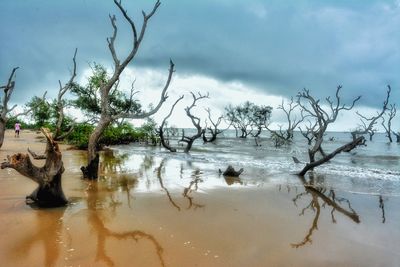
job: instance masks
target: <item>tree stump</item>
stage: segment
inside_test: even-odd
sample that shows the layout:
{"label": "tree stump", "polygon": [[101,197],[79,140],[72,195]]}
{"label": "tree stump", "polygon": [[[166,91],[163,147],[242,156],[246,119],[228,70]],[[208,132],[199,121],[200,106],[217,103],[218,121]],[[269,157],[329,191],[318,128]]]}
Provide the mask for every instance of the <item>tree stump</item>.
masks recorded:
{"label": "tree stump", "polygon": [[11,156],[7,156],[7,160],[1,164],[1,169],[8,168],[14,169],[21,174],[38,183],[38,188],[32,192],[27,198],[26,196],[27,204],[32,204],[41,207],[56,207],[65,206],[68,202],[62,189],[61,179],[64,170],[61,152],[57,143],[53,139],[49,130],[45,128],[41,128],[41,132],[45,135],[47,142],[45,157],[46,161],[44,166],[39,168],[33,164],[28,154],[18,153]]}
{"label": "tree stump", "polygon": [[237,177],[244,171],[242,167],[239,171],[236,171],[230,164],[224,172],[223,173],[220,169],[219,172],[224,176],[228,176]]}

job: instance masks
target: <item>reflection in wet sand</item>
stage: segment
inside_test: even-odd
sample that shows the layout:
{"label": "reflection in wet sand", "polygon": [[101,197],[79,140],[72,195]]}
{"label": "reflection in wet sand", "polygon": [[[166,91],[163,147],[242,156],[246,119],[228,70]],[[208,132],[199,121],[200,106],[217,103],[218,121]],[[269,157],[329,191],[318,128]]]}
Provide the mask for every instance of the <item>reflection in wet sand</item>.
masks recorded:
{"label": "reflection in wet sand", "polygon": [[[66,170],[63,186],[72,204],[64,210],[32,210],[24,204],[24,195],[36,186],[14,172],[0,172],[0,265],[17,267],[34,266],[195,266],[219,267],[266,266],[289,266],[304,267],[329,266],[398,266],[400,240],[399,221],[400,197],[382,192],[371,194],[356,194],[343,189],[323,185],[334,184],[331,176],[316,176],[301,180],[285,172],[273,175],[248,168],[242,177],[234,179],[218,176],[218,164],[195,160],[191,162],[189,156],[166,156],[151,149],[135,151],[122,147],[112,153],[105,151],[99,182],[82,181],[79,168],[85,160],[86,154],[75,151],[67,151],[63,154]],[[277,184],[282,192],[276,191]]]}
{"label": "reflection in wet sand", "polygon": [[190,195],[194,192],[198,190],[198,184],[204,181],[200,178],[201,172],[199,169],[195,169],[192,174],[192,182],[191,180],[189,186],[184,188],[183,195],[189,201],[187,209],[191,209],[191,208],[195,209],[199,208],[203,208],[206,206],[205,205],[197,203],[194,202],[194,197]]}
{"label": "reflection in wet sand", "polygon": [[[311,244],[312,240],[311,238],[314,232],[314,231],[318,229],[318,222],[320,217],[321,211],[321,207],[325,208],[326,205],[332,207],[331,214],[332,223],[336,223],[335,211],[337,211],[349,218],[356,223],[361,223],[358,215],[352,208],[349,200],[344,198],[340,198],[336,197],[335,191],[332,189],[328,191],[326,188],[320,186],[316,186],[314,175],[310,173],[310,180],[307,182],[305,178],[300,176],[299,177],[305,188],[305,192],[297,194],[295,198],[293,198],[293,202],[297,207],[297,201],[302,197],[309,194],[311,195],[311,201],[307,206],[303,208],[299,215],[299,216],[303,216],[307,210],[312,210],[315,214],[312,223],[308,231],[303,240],[297,243],[293,243],[290,245],[294,248],[298,248],[307,244],[307,243]],[[348,209],[344,208],[339,205],[343,202],[347,203]],[[321,199],[323,203],[321,205],[318,199]],[[319,179],[324,178],[322,177],[318,177]]]}
{"label": "reflection in wet sand", "polygon": [[[188,200],[188,205],[186,209],[191,209],[204,208],[205,205],[194,202],[194,198],[191,193],[198,191],[198,184],[204,181],[200,177],[202,173],[201,173],[200,169],[196,169],[192,171],[191,180],[188,186],[184,188],[182,196]],[[164,158],[160,163],[160,165],[156,168],[157,178],[159,182],[161,188],[165,191],[169,201],[173,207],[175,207],[178,211],[182,211],[180,205],[172,198],[171,194],[164,184],[162,174],[166,172],[164,166],[167,159]],[[180,174],[183,175],[183,165],[181,165]]]}
{"label": "reflection in wet sand", "polygon": [[176,209],[180,211],[181,209],[179,205],[174,201],[169,191],[164,185],[162,177],[162,173],[165,172],[164,165],[165,159],[163,159],[160,164],[158,168],[156,169],[157,173],[157,177],[160,184],[160,186],[166,193],[170,203],[172,203],[170,204],[176,208]]}
{"label": "reflection in wet sand", "polygon": [[[165,264],[162,253],[163,253],[163,249],[157,240],[151,235],[139,230],[119,232],[113,231],[105,226],[101,215],[105,216],[102,212],[102,207],[107,200],[107,196],[114,204],[113,190],[106,190],[106,194],[99,192],[99,182],[95,181],[90,181],[86,190],[87,197],[86,201],[89,212],[87,220],[89,224],[96,233],[97,235],[97,242],[96,261],[102,261],[108,265],[106,266],[115,266],[113,259],[107,255],[106,245],[106,241],[111,238],[118,240],[122,240],[131,239],[137,242],[143,239],[150,241],[154,246],[161,266],[165,266]],[[111,204],[110,206],[113,214],[115,214],[116,205]]]}
{"label": "reflection in wet sand", "polygon": [[31,212],[36,212],[36,216],[37,222],[35,232],[19,241],[12,250],[12,253],[16,256],[20,258],[25,256],[25,254],[34,249],[37,243],[42,243],[44,248],[44,262],[43,266],[49,267],[56,266],[56,263],[60,255],[60,244],[62,239],[63,231],[63,216],[66,209],[64,206],[63,208],[40,210],[35,210]]}

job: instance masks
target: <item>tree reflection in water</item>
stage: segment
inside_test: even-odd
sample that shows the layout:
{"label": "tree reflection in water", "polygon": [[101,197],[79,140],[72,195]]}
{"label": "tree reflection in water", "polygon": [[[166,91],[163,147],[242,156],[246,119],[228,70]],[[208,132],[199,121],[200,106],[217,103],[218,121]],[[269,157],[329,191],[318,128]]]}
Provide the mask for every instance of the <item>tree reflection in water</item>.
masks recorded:
{"label": "tree reflection in water", "polygon": [[[87,206],[89,211],[88,216],[88,222],[97,235],[97,242],[96,261],[103,261],[109,266],[114,266],[114,262],[112,258],[107,255],[105,246],[107,239],[112,238],[119,240],[124,240],[131,239],[137,242],[143,239],[145,239],[151,242],[155,248],[157,256],[160,262],[161,266],[166,266],[162,254],[164,250],[154,236],[139,230],[127,231],[119,232],[113,231],[105,226],[104,221],[101,217],[101,215],[105,216],[103,212],[103,207],[107,201],[111,200],[111,203],[115,202],[113,194],[115,191],[109,189],[109,188],[102,192],[99,188],[99,181],[89,181],[86,189],[87,199]],[[111,214],[115,214],[115,210],[119,206],[111,204],[110,206],[111,210]]]}
{"label": "tree reflection in water", "polygon": [[[303,240],[297,243],[293,243],[290,245],[294,248],[298,248],[303,246],[307,244],[307,243],[311,244],[314,231],[318,229],[318,222],[320,217],[321,211],[321,207],[324,208],[327,206],[331,206],[331,217],[332,223],[336,223],[335,212],[337,211],[350,219],[356,223],[361,223],[358,215],[352,208],[349,200],[345,198],[341,198],[337,197],[333,189],[328,190],[327,188],[321,186],[317,186],[313,174],[310,174],[310,179],[308,183],[304,177],[299,177],[299,178],[304,186],[305,191],[296,195],[296,197],[292,200],[297,207],[297,201],[304,196],[309,195],[311,196],[311,201],[307,206],[303,208],[299,215],[300,216],[304,215],[307,210],[312,210],[315,214],[312,223],[308,231]],[[340,205],[347,204],[347,207],[345,208]],[[320,200],[322,201],[320,204]]]}
{"label": "tree reflection in water", "polygon": [[199,169],[195,169],[191,175],[192,179],[188,187],[185,187],[183,192],[183,196],[188,199],[189,203],[187,209],[191,209],[193,206],[193,209],[202,208],[206,207],[204,206],[206,205],[196,203],[192,200],[194,199],[192,195],[191,197],[191,193],[197,191],[198,189],[198,184],[204,181],[200,178],[201,172]]}
{"label": "tree reflection in water", "polygon": [[63,234],[63,218],[66,207],[51,209],[41,209],[35,210],[36,214],[37,222],[34,233],[26,237],[17,243],[16,247],[12,251],[19,257],[25,258],[25,256],[30,250],[35,248],[35,244],[39,242],[43,244],[44,248],[44,253],[45,257],[43,266],[49,267],[56,266],[56,262],[60,255],[60,246]]}
{"label": "tree reflection in water", "polygon": [[382,196],[383,195],[379,195],[379,208],[381,209],[382,215],[382,223],[385,223],[386,221],[385,211],[384,204],[384,200]]}
{"label": "tree reflection in water", "polygon": [[[204,181],[200,178],[202,173],[199,169],[192,170],[191,180],[188,186],[184,188],[182,196],[187,199],[189,203],[187,209],[191,209],[204,208],[205,205],[194,202],[194,198],[191,193],[198,191],[198,184]],[[178,211],[182,211],[180,205],[172,198],[171,194],[168,189],[164,184],[163,178],[163,174],[165,174],[165,164],[167,159],[165,157],[160,163],[160,164],[155,170],[161,188],[165,191],[169,201],[173,207],[175,207]],[[181,179],[182,179],[183,169],[183,165],[181,165],[180,172]]]}

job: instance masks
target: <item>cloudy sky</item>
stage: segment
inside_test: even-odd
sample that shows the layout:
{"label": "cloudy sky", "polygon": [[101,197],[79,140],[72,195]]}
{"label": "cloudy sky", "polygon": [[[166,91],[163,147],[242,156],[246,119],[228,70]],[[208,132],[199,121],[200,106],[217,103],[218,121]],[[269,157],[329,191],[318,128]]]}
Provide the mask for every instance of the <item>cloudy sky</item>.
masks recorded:
{"label": "cloudy sky", "polygon": [[[363,95],[357,109],[372,114],[382,103],[385,96],[387,83],[392,86],[392,101],[400,105],[400,0],[328,0],[324,1],[246,0],[205,0],[199,1],[165,0],[149,23],[140,51],[125,73],[124,78],[126,84],[136,79],[136,88],[141,92],[137,95],[146,104],[154,102],[167,75],[169,57],[176,63],[176,72],[170,88],[170,97],[165,108],[180,94],[186,94],[191,91],[210,92],[210,100],[204,100],[204,105],[212,107],[216,115],[229,103],[238,104],[246,100],[275,107],[279,104],[282,98],[290,98],[303,88],[309,88],[318,98],[333,95],[337,85],[342,84],[343,101],[349,102],[354,96]],[[71,60],[77,46],[78,80],[84,85],[90,62],[98,62],[112,67],[112,59],[107,47],[106,38],[113,32],[107,15],[116,13],[118,26],[117,52],[121,59],[126,54],[131,36],[129,29],[111,0],[26,0],[22,1],[0,0],[0,84],[5,83],[12,68],[18,65],[17,84],[13,97],[14,103],[23,104],[35,94],[39,95],[47,89],[49,97],[54,97],[58,89],[58,80],[67,81],[71,67]],[[123,0],[123,4],[137,24],[141,25],[141,10],[150,11],[154,1],[146,0]],[[345,116],[339,120],[339,128],[346,130],[351,129],[356,121]],[[273,119],[278,121],[283,117],[275,110]],[[179,124],[180,117],[175,117],[175,123]]]}

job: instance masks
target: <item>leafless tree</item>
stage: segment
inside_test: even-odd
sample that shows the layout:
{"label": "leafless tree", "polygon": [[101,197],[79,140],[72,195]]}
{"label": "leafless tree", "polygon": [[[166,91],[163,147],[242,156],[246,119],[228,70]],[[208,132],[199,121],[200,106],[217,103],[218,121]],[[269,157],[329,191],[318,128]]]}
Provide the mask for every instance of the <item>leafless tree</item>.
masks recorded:
{"label": "leafless tree", "polygon": [[[309,161],[299,174],[300,176],[304,176],[308,171],[330,160],[338,154],[342,152],[348,152],[356,147],[365,143],[365,138],[362,136],[358,137],[350,142],[340,147],[328,154],[325,153],[322,147],[324,135],[327,130],[328,126],[336,121],[338,115],[341,111],[350,110],[354,107],[355,103],[360,99],[360,96],[354,99],[351,105],[347,106],[341,103],[339,95],[341,87],[338,85],[335,96],[335,100],[333,100],[329,97],[325,98],[328,106],[327,110],[324,109],[320,103],[320,99],[316,99],[310,94],[309,90],[305,89],[297,95],[298,97],[298,104],[304,110],[305,115],[316,122],[315,126],[309,129],[307,137],[312,143],[308,150]],[[322,158],[316,159],[317,152],[321,154]]]}
{"label": "leafless tree", "polygon": [[174,65],[172,61],[170,61],[169,75],[165,85],[161,93],[161,97],[157,105],[149,111],[145,112],[145,111],[134,112],[130,111],[114,114],[110,105],[110,94],[113,90],[117,90],[119,82],[119,77],[129,63],[130,63],[137,53],[146,31],[147,24],[151,17],[154,15],[161,3],[157,0],[149,15],[142,11],[143,19],[141,30],[137,31],[136,25],[128,15],[126,10],[122,6],[120,1],[114,0],[115,4],[122,14],[125,19],[129,24],[133,35],[132,46],[128,55],[123,61],[118,58],[114,44],[117,36],[117,28],[115,15],[109,16],[111,24],[113,28],[113,33],[111,37],[107,38],[108,46],[114,62],[114,70],[112,76],[104,83],[100,85],[100,90],[101,100],[100,98],[101,112],[100,119],[94,130],[89,137],[88,150],[88,162],[87,166],[82,166],[81,169],[85,178],[92,179],[97,179],[98,175],[98,171],[99,159],[97,151],[97,144],[99,139],[106,128],[113,122],[123,118],[138,119],[146,118],[156,113],[167,98],[167,92],[174,70]]}
{"label": "leafless tree", "polygon": [[[207,108],[206,111],[208,114],[208,119],[211,124],[211,126],[206,126],[202,136],[204,142],[214,142],[219,134],[220,134],[225,130],[218,129],[219,126],[222,121],[223,117],[223,116],[218,117],[217,121],[215,123],[212,119],[211,116],[211,112],[210,108]],[[208,138],[206,135],[207,131],[211,134],[211,137]]]}
{"label": "leafless tree", "polygon": [[392,131],[392,132],[396,137],[396,142],[399,143],[400,143],[400,131],[396,133],[397,132]]}
{"label": "leafless tree", "polygon": [[56,127],[55,131],[53,135],[54,140],[62,140],[72,132],[74,128],[74,125],[71,125],[69,130],[68,131],[63,133],[62,130],[62,125],[64,121],[65,116],[64,115],[65,102],[63,99],[63,97],[67,91],[71,89],[74,83],[74,80],[76,76],[76,60],[77,48],[76,48],[74,53],[73,60],[73,67],[72,71],[71,76],[68,82],[67,82],[63,87],[61,82],[59,79],[59,90],[56,102],[56,111],[58,115],[57,119],[56,120]]}
{"label": "leafless tree", "polygon": [[396,108],[395,104],[390,104],[390,108],[389,106],[388,111],[387,117],[388,115],[387,122],[385,119],[385,115],[384,115],[380,118],[382,118],[381,126],[382,125],[386,132],[386,136],[388,137],[390,143],[394,142],[393,141],[392,136],[392,132],[393,132],[391,127],[393,118],[396,116]]}
{"label": "leafless tree", "polygon": [[160,137],[160,139],[162,146],[172,152],[176,152],[176,148],[175,148],[171,146],[169,141],[165,135],[165,127],[167,123],[167,121],[172,114],[173,111],[178,102],[182,100],[184,97],[183,95],[179,97],[172,106],[169,113],[168,114],[163,120],[158,130],[158,134]]}
{"label": "leafless tree", "polygon": [[14,169],[21,174],[36,182],[39,186],[31,195],[27,196],[27,201],[31,201],[41,207],[47,207],[64,206],[67,202],[67,201],[63,192],[61,182],[62,174],[64,170],[61,152],[57,143],[53,139],[49,130],[44,128],[40,129],[47,139],[47,143],[45,157],[38,157],[41,158],[45,158],[46,161],[43,167],[38,167],[33,164],[28,154],[17,153],[11,156],[7,156],[7,160],[1,164],[1,169],[8,168]]}
{"label": "leafless tree", "polygon": [[382,108],[380,112],[377,112],[376,116],[369,117],[369,118],[363,115],[358,112],[356,112],[359,117],[360,117],[361,125],[359,125],[359,128],[352,132],[351,133],[354,141],[357,137],[367,134],[369,135],[369,139],[372,140],[374,134],[375,134],[376,130],[374,127],[378,121],[385,113],[387,109],[388,104],[391,91],[391,88],[389,84],[387,87],[388,88],[386,98],[383,103],[383,104]]}
{"label": "leafless tree", "polygon": [[[9,102],[15,87],[15,82],[16,72],[19,67],[15,67],[11,72],[6,85],[0,87],[3,90],[4,94],[3,98],[0,101],[0,148],[2,147],[4,140],[5,131],[6,127],[6,124],[9,119],[9,117],[18,118],[19,116],[23,116],[28,114],[33,110],[34,106],[27,108],[22,112],[11,115],[10,114],[17,106],[16,104],[9,108]],[[46,96],[46,91],[40,100],[44,101]]]}
{"label": "leafless tree", "polygon": [[285,144],[289,142],[293,139],[294,131],[298,126],[304,119],[303,110],[300,110],[299,116],[293,113],[299,108],[299,103],[295,102],[292,97],[291,100],[286,106],[283,99],[282,102],[277,108],[277,109],[281,110],[285,113],[287,122],[287,127],[283,130],[281,125],[279,126],[279,130],[271,130],[266,124],[266,128],[271,134],[271,136],[275,143],[275,147]]}
{"label": "leafless tree", "polygon": [[9,109],[8,104],[11,97],[13,91],[15,87],[15,74],[16,70],[20,67],[16,67],[12,70],[6,85],[4,86],[0,86],[0,89],[4,89],[4,94],[0,108],[1,108],[0,121],[0,149],[2,146],[4,141],[4,137],[6,126],[6,124],[8,120],[8,114],[17,106],[15,105]]}
{"label": "leafless tree", "polygon": [[203,95],[199,93],[196,95],[192,92],[190,92],[193,98],[193,101],[191,105],[186,107],[185,109],[186,115],[190,118],[193,125],[196,129],[197,131],[194,135],[190,136],[185,135],[185,133],[183,129],[182,132],[182,136],[180,141],[178,142],[182,142],[186,143],[186,146],[184,150],[185,153],[188,153],[192,147],[193,144],[195,140],[202,136],[204,129],[201,127],[200,122],[200,118],[192,114],[192,108],[196,106],[196,102],[200,100],[205,98],[209,98],[209,94],[205,95]]}

